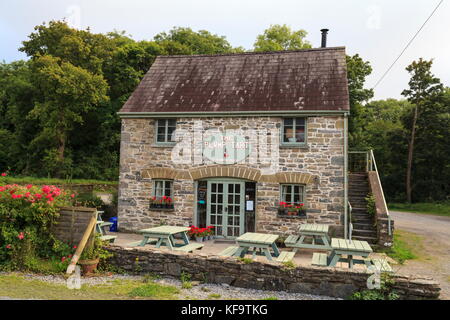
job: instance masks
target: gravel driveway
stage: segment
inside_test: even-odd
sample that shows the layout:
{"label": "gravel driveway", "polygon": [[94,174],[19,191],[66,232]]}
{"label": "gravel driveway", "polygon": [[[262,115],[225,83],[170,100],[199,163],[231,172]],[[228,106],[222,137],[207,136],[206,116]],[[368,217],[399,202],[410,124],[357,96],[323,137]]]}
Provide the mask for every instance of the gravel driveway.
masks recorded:
{"label": "gravel driveway", "polygon": [[427,259],[411,260],[407,261],[398,271],[399,273],[412,274],[418,274],[432,277],[441,284],[441,299],[450,299],[450,217],[437,216],[433,215],[390,211],[392,217],[395,221],[395,228],[417,234],[424,238],[423,244],[426,251]]}

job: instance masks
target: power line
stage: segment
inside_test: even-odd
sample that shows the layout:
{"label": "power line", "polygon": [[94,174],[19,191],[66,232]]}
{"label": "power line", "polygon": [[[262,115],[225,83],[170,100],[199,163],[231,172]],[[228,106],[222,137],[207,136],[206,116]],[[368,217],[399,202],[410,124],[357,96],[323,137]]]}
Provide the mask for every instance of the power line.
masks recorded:
{"label": "power line", "polygon": [[400,54],[391,65],[383,75],[377,82],[372,89],[375,89],[379,84],[385,77],[408,48],[418,35],[437,10],[443,2],[445,0],[441,0],[430,15],[419,29],[408,43]]}

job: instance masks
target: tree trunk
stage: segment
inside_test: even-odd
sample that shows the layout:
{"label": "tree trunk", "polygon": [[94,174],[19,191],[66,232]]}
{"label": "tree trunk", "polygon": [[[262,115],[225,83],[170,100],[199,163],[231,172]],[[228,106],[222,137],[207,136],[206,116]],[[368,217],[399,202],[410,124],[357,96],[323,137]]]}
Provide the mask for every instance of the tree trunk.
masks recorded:
{"label": "tree trunk", "polygon": [[408,159],[406,177],[406,192],[407,202],[410,203],[412,202],[412,189],[411,180],[412,170],[413,156],[414,146],[415,136],[416,126],[418,115],[418,108],[417,105],[414,109],[414,113],[411,132],[411,135],[408,148]]}

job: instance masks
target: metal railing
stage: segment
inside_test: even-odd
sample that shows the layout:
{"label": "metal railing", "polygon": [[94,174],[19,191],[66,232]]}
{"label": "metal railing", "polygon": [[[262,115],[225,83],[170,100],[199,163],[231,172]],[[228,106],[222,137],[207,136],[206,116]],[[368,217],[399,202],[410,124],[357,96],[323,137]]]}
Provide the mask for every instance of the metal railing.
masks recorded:
{"label": "metal railing", "polygon": [[385,206],[388,220],[388,234],[390,235],[392,234],[391,227],[391,219],[385,198],[377,166],[373,151],[372,149],[368,151],[350,151],[348,152],[350,156],[349,159],[348,170],[351,172],[365,172],[372,171],[376,172],[376,178],[381,190],[381,194],[384,206]]}
{"label": "metal railing", "polygon": [[352,240],[353,223],[352,220],[352,207],[349,201],[348,202],[348,215],[349,219],[348,232],[348,239],[351,240]]}

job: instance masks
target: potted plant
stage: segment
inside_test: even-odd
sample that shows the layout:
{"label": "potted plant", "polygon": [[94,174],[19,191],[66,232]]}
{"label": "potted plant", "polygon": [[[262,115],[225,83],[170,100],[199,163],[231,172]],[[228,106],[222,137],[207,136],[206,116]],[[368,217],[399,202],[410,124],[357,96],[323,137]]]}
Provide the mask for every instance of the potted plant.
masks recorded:
{"label": "potted plant", "polygon": [[288,214],[288,209],[290,205],[286,204],[288,203],[281,201],[283,202],[279,202],[278,213],[278,215],[283,216],[287,216]]}
{"label": "potted plant", "polygon": [[87,275],[91,274],[96,270],[99,263],[101,259],[107,259],[113,255],[104,248],[105,244],[100,238],[100,234],[96,234],[92,245],[84,249],[78,261],[78,263],[81,267],[83,275]]}
{"label": "potted plant", "polygon": [[214,238],[214,227],[212,226],[208,226],[206,227],[207,231],[208,239],[211,240]]}

